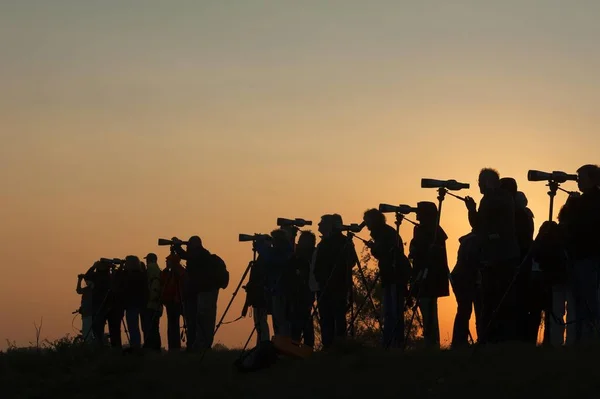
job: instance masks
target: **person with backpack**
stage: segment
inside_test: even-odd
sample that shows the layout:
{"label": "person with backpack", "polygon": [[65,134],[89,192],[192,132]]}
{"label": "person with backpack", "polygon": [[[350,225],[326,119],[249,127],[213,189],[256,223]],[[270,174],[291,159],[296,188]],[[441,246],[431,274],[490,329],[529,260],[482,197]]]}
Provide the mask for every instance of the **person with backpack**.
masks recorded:
{"label": "person with backpack", "polygon": [[144,336],[144,348],[151,349],[157,351],[161,351],[160,319],[163,313],[163,307],[161,301],[161,292],[160,279],[161,271],[157,261],[157,255],[153,253],[149,253],[145,258],[147,262],[146,269],[146,273],[148,288],[148,302],[146,307],[142,312],[141,316],[142,324],[142,328]]}
{"label": "person with backpack", "polygon": [[181,348],[180,323],[181,316],[184,315],[184,307],[183,298],[186,275],[186,271],[180,263],[180,257],[173,252],[166,259],[166,268],[160,273],[161,299],[161,303],[165,306],[167,318],[167,329],[168,351],[179,351]]}
{"label": "person with backpack", "polygon": [[174,242],[173,249],[180,258],[186,260],[186,270],[188,277],[186,291],[186,305],[188,336],[188,350],[201,350],[210,349],[213,343],[217,312],[217,304],[219,289],[228,287],[229,275],[222,259],[216,255],[211,253],[204,247],[201,239],[197,236],[191,236],[187,243],[187,250],[182,249],[182,241],[175,237],[171,240]]}

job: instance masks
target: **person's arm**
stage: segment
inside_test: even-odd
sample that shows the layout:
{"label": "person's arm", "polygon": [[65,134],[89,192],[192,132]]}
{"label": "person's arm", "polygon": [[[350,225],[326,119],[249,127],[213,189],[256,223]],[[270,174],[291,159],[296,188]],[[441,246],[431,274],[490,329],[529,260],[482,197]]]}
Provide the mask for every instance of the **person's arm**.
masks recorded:
{"label": "person's arm", "polygon": [[[477,210],[477,206],[474,200],[470,197],[466,197],[465,200],[465,204],[467,208],[468,212],[468,218],[471,228],[475,230],[479,227],[479,213]],[[483,197],[482,200],[480,204],[480,211],[481,209],[481,205],[484,201]]]}
{"label": "person's arm", "polygon": [[81,295],[83,294],[83,290],[81,285],[83,280],[84,275],[79,275],[78,278],[77,286],[76,290],[77,294]]}

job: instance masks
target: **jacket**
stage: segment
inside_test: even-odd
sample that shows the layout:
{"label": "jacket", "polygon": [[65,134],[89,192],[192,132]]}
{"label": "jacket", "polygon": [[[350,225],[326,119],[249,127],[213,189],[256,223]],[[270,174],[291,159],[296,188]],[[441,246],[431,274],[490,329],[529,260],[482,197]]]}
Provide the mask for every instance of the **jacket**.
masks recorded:
{"label": "jacket", "polygon": [[596,257],[600,256],[600,189],[597,188],[588,193],[585,193],[578,197],[569,197],[565,205],[565,210],[561,219],[561,225],[564,225],[565,233],[565,238],[568,252],[572,260],[581,260],[591,257]]}
{"label": "jacket", "polygon": [[161,285],[160,281],[161,271],[157,263],[149,263],[147,266],[147,272],[146,270],[148,289],[148,303],[147,305],[148,309],[156,310],[157,311],[162,310],[161,295]]}
{"label": "jacket", "polygon": [[[449,296],[448,264],[446,248],[446,241],[448,237],[442,228],[435,226],[431,227],[420,225],[414,227],[413,239],[411,240],[409,258],[412,259],[413,271],[413,292],[418,293],[421,297],[432,298]],[[437,228],[437,233],[434,247],[432,245],[436,228]],[[427,269],[427,275],[423,274]]]}
{"label": "jacket", "polygon": [[194,248],[190,248],[186,251],[179,246],[174,246],[174,250],[180,258],[186,260],[186,270],[188,277],[187,281],[186,294],[193,296],[198,293],[212,291],[218,289],[217,275],[217,267],[209,251],[202,247]]}
{"label": "jacket", "polygon": [[161,302],[165,305],[181,304],[184,293],[184,289],[186,285],[186,271],[180,264],[171,268],[167,268],[160,273],[160,282],[162,293]]}
{"label": "jacket", "polygon": [[404,252],[404,248],[401,238],[393,227],[386,224],[381,230],[371,232],[371,236],[373,240],[371,247],[371,254],[378,262],[378,266],[381,279],[382,287],[386,287],[391,284],[399,284],[406,285],[410,276],[411,268],[410,263]]}
{"label": "jacket", "polygon": [[353,250],[352,242],[346,237],[340,233],[322,239],[318,246],[318,253],[315,260],[314,269],[314,275],[323,296],[335,295],[341,297],[346,296],[350,291],[352,284],[352,269],[356,261]]}
{"label": "jacket", "polygon": [[503,190],[499,190],[484,195],[480,203],[478,210],[469,212],[469,221],[476,234],[481,250],[481,261],[484,266],[494,266],[499,264],[503,264],[507,261],[518,260],[520,257],[520,251],[515,224],[515,205],[513,197],[507,192]]}

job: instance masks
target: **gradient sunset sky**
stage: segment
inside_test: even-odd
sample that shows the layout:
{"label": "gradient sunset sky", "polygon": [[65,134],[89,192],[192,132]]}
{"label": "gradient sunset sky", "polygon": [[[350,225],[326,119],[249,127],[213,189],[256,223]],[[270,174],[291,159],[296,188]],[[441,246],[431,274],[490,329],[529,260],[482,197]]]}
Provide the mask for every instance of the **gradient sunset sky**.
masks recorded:
{"label": "gradient sunset sky", "polygon": [[[600,2],[595,0],[415,1],[304,0],[300,1],[12,0],[0,2],[0,253],[4,271],[0,280],[0,349],[7,338],[23,345],[35,339],[34,321],[44,320],[42,336],[51,339],[73,332],[71,312],[80,306],[75,290],[77,277],[99,258],[158,253],[163,267],[168,248],[155,246],[158,237],[200,235],[208,249],[224,257],[231,274],[230,287],[219,294],[219,318],[252,254],[250,243],[237,243],[238,233],[270,232],[278,217],[318,220],[323,213],[339,212],[347,223],[360,222],[363,211],[382,202],[412,204],[422,200],[436,201],[436,190],[420,188],[420,178],[456,179],[473,185],[460,195],[472,195],[478,202],[477,173],[488,165],[517,180],[536,216],[536,229],[549,215],[545,184],[525,181],[528,169],[575,171],[583,163],[599,163],[600,89]],[[448,197],[441,222],[447,232],[450,263],[454,266],[459,237],[470,230],[464,203]],[[230,346],[242,345],[252,328],[249,319],[222,327],[215,340]],[[454,297],[440,300],[442,340],[448,342],[455,311]],[[245,296],[241,292],[226,320],[238,317]],[[400,230],[404,241],[409,241],[413,230],[408,224]],[[566,200],[562,193],[556,197],[557,210]]]}

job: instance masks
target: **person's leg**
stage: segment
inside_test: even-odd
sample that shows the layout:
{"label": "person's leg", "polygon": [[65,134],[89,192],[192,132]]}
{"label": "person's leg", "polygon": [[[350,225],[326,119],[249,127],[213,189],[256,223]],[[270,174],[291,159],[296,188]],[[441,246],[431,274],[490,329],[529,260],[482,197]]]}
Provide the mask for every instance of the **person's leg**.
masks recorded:
{"label": "person's leg", "polygon": [[94,336],[92,332],[92,316],[83,316],[82,319],[82,331],[81,329],[82,338],[86,340],[87,343],[93,342],[94,338]]}
{"label": "person's leg", "polygon": [[130,306],[126,308],[126,312],[125,316],[130,338],[130,347],[136,349],[141,347],[141,340],[142,340],[140,328],[140,309],[134,306]]}
{"label": "person's leg", "polygon": [[272,313],[273,329],[276,335],[283,336],[290,336],[290,330],[287,312],[287,306],[286,302],[285,297],[278,295],[272,297],[272,303],[273,309]]}
{"label": "person's leg", "polygon": [[195,345],[195,349],[209,349],[212,347],[216,317],[216,304],[218,295],[218,291],[208,291],[198,293],[197,312],[197,332]]}
{"label": "person's leg", "polygon": [[111,347],[116,348],[122,348],[121,325],[123,318],[124,313],[123,309],[119,308],[113,308],[107,316],[108,322],[110,341]]}
{"label": "person's leg", "polygon": [[577,309],[576,309],[580,342],[589,342],[596,334],[596,330],[598,327],[598,274],[597,265],[594,259],[584,259],[574,263],[575,284],[575,288],[574,292],[576,297]]}
{"label": "person's leg", "polygon": [[563,325],[565,317],[566,287],[563,285],[554,285],[552,288],[552,312],[553,314],[550,319],[551,322],[550,327],[550,342],[553,347],[561,347],[564,342],[565,326]]}
{"label": "person's leg", "polygon": [[347,296],[344,294],[336,294],[334,313],[334,336],[339,339],[343,339],[346,337],[347,329],[347,321],[346,316],[348,307]]}
{"label": "person's leg", "polygon": [[180,322],[181,310],[179,306],[175,304],[166,305],[167,323],[167,331],[168,347],[169,351],[176,351],[180,350],[181,346],[180,335]]}
{"label": "person's leg", "polygon": [[318,307],[320,317],[321,331],[321,341],[324,349],[330,348],[334,341],[335,329],[335,316],[334,307],[332,302],[331,295],[326,295],[319,298]]}
{"label": "person's leg", "polygon": [[257,347],[261,343],[270,341],[270,334],[268,322],[267,309],[256,307],[252,308],[254,324],[256,330],[257,342]]}
{"label": "person's leg", "polygon": [[468,340],[469,332],[469,322],[472,314],[473,304],[475,293],[475,287],[469,287],[463,284],[455,283],[455,295],[457,303],[457,311],[454,322],[451,347],[460,347],[467,346],[469,342]]}
{"label": "person's leg", "polygon": [[186,346],[188,351],[193,349],[196,341],[197,333],[197,300],[198,302],[197,295],[191,295],[186,298],[185,307],[185,314],[187,333],[187,341]]}

